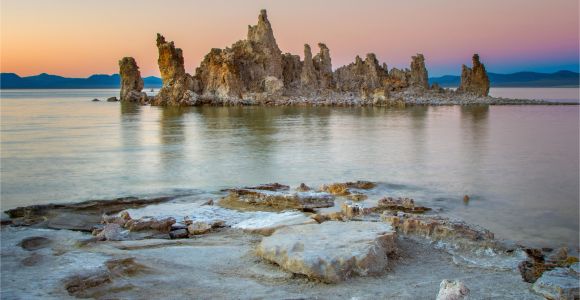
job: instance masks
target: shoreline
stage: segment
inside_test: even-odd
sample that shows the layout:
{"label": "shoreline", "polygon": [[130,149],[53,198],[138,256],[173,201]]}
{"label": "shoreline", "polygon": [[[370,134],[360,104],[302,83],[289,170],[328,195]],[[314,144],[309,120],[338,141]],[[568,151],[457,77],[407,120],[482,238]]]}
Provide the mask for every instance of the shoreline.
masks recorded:
{"label": "shoreline", "polygon": [[[95,200],[76,203],[35,205],[5,211],[12,219],[2,221],[2,271],[13,274],[15,285],[9,284],[5,295],[18,295],[18,280],[33,280],[38,273],[54,264],[62,265],[50,284],[55,294],[79,297],[139,297],[150,293],[185,294],[178,286],[195,286],[196,295],[232,297],[240,284],[252,287],[250,293],[235,294],[242,299],[262,295],[266,298],[345,295],[344,287],[357,294],[372,298],[383,296],[433,297],[440,281],[444,279],[462,279],[475,298],[489,295],[491,284],[495,295],[519,300],[523,294],[532,299],[546,294],[544,280],[552,283],[551,271],[567,270],[579,259],[565,249],[534,248],[505,240],[499,240],[488,230],[460,220],[441,216],[411,199],[384,197],[370,207],[362,203],[377,185],[373,182],[357,181],[329,184],[313,189],[304,184],[294,188],[278,183],[227,189],[209,199],[184,195],[152,198],[129,197],[107,200]],[[313,256],[314,261],[335,255],[337,260],[327,261],[323,272],[310,265],[308,257],[289,258],[299,244],[306,249],[296,252]],[[341,254],[361,261],[355,265],[334,265],[343,261]],[[425,284],[413,290],[407,289],[420,273]],[[134,288],[145,284],[164,285],[162,289]],[[92,264],[69,264],[70,259],[83,261],[92,260]],[[369,253],[366,245],[382,245]],[[368,293],[367,287],[374,287],[374,296]],[[569,278],[578,278],[577,273],[570,272]],[[272,289],[279,290],[276,294],[268,294]],[[478,276],[472,277],[473,270],[477,270]],[[367,266],[364,261],[375,262]]]}

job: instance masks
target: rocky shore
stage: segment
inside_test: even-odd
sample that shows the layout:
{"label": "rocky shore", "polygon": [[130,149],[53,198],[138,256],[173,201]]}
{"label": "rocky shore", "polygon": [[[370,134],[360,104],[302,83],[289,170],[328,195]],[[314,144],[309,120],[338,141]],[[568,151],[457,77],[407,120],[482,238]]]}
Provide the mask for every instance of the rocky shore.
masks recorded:
{"label": "rocky shore", "polygon": [[158,33],[156,42],[159,54],[158,63],[163,85],[156,96],[148,96],[142,91],[143,83],[136,60],[128,56],[119,61],[121,84],[120,100],[145,105],[170,106],[225,105],[303,105],[326,106],[391,106],[420,105],[460,105],[483,104],[499,105],[538,104],[552,104],[541,100],[511,99],[489,97],[490,82],[484,65],[477,54],[473,54],[472,67],[462,66],[460,86],[456,90],[444,89],[435,84],[429,85],[425,57],[421,54],[413,55],[409,68],[402,69],[391,68],[379,62],[374,53],[368,53],[364,59],[357,56],[354,62],[333,70],[330,49],[323,43],[318,44],[319,51],[314,56],[310,45],[305,43],[303,57],[289,53],[281,53],[265,9],[259,13],[257,25],[248,26],[247,38],[239,41],[224,49],[211,49],[193,75],[186,73],[183,51]]}
{"label": "rocky shore", "polygon": [[410,198],[375,197],[376,182],[354,181],[329,184],[316,188],[303,184],[295,188],[279,183],[228,189],[210,194],[149,198],[124,198],[67,204],[37,205],[6,210],[7,219],[2,219],[2,298],[18,299],[41,298],[68,298],[125,299],[158,297],[175,298],[181,297],[238,299],[323,298],[367,299],[386,298],[489,299],[577,299],[579,291],[579,259],[568,252],[568,248],[540,249],[496,239],[490,231],[462,221],[443,217]]}

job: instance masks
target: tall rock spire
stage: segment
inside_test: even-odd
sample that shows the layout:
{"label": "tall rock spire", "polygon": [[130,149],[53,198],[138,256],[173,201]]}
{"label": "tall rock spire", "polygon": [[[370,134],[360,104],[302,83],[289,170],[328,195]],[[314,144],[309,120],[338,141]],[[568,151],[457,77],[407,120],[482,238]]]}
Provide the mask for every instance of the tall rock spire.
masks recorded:
{"label": "tall rock spire", "polygon": [[156,41],[159,54],[158,63],[163,85],[156,97],[154,104],[159,105],[191,105],[196,102],[197,97],[193,91],[194,83],[193,78],[185,72],[183,55],[181,48],[176,48],[173,42],[167,42],[163,36],[158,33]]}
{"label": "tall rock spire", "polygon": [[119,73],[121,81],[120,99],[121,101],[136,102],[144,103],[147,102],[147,94],[142,92],[144,85],[139,69],[135,60],[133,57],[123,57],[119,62]]}
{"label": "tall rock spire", "polygon": [[419,87],[427,90],[429,86],[428,81],[428,74],[427,70],[425,66],[425,60],[423,54],[418,54],[412,57],[410,79],[410,84],[416,87]]}
{"label": "tall rock spire", "polygon": [[306,88],[317,88],[317,81],[316,72],[313,61],[311,49],[309,45],[305,43],[304,48],[304,57],[301,75],[301,85]]}
{"label": "tall rock spire", "polygon": [[468,93],[473,94],[479,96],[486,96],[489,94],[490,82],[486,72],[484,64],[480,62],[478,54],[474,54],[472,58],[472,69],[462,64],[462,70],[460,86],[458,87],[457,91],[463,93]]}

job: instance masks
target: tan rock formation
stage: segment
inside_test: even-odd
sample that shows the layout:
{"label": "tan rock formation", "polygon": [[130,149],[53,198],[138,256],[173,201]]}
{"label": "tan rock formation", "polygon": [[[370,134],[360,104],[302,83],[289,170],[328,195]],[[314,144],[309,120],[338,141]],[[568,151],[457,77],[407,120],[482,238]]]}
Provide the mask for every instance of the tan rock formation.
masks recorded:
{"label": "tan rock formation", "polygon": [[332,66],[330,52],[327,46],[323,42],[318,44],[320,51],[313,59],[313,63],[315,68],[317,72],[318,86],[323,89],[333,88],[334,84]]}
{"label": "tan rock formation", "polygon": [[480,62],[478,54],[474,54],[472,60],[472,69],[464,65],[462,67],[461,81],[457,91],[461,93],[466,93],[473,94],[479,96],[486,96],[489,94],[490,82],[484,65]]}
{"label": "tan rock formation", "polygon": [[[263,93],[267,96],[279,96],[283,90],[284,85],[283,70],[283,65],[288,62],[288,73],[296,72],[291,70],[295,65],[291,57],[284,59],[275,39],[271,25],[267,17],[266,10],[261,10],[257,25],[248,27],[247,39],[236,42],[229,48],[223,49],[213,49],[204,59],[200,66],[196,71],[196,76],[199,80],[202,96],[217,98],[221,100],[239,100],[243,98],[255,96]],[[282,82],[282,87],[278,84]]]}
{"label": "tan rock formation", "polygon": [[421,88],[425,89],[429,89],[428,78],[428,74],[427,70],[425,66],[425,60],[423,54],[418,54],[412,57],[410,76],[410,83],[412,86]]}
{"label": "tan rock formation", "polygon": [[364,61],[358,56],[355,58],[355,62],[337,69],[334,74],[335,75],[336,87],[339,91],[346,92],[361,92],[359,91],[371,92],[378,88],[384,87],[384,81],[388,75],[387,70],[380,65],[379,64],[375,54],[369,53]]}
{"label": "tan rock formation", "polygon": [[159,54],[158,63],[162,79],[163,85],[156,97],[154,101],[154,105],[169,105],[173,106],[190,105],[196,104],[197,100],[197,96],[193,91],[195,83],[191,75],[187,74],[184,67],[184,60],[181,48],[176,48],[173,42],[167,42],[161,34],[157,34],[157,45]]}
{"label": "tan rock formation", "polygon": [[[193,77],[185,72],[183,54],[172,42],[166,42],[164,36],[158,35],[159,63],[163,85],[152,105],[200,105],[205,103],[218,104],[297,104],[403,106],[407,103],[464,104],[478,102],[492,102],[498,99],[482,98],[488,94],[489,83],[484,66],[480,63],[477,55],[474,56],[473,69],[463,66],[462,83],[457,93],[444,90],[436,86],[429,90],[428,77],[424,56],[420,53],[412,57],[410,69],[400,69],[394,68],[389,71],[385,63],[380,64],[375,54],[371,53],[367,54],[364,60],[357,56],[353,63],[339,68],[333,72],[329,48],[323,43],[318,43],[319,51],[313,58],[311,47],[305,43],[303,60],[297,55],[282,53],[276,41],[266,10],[261,10],[256,25],[249,25],[246,38],[239,41],[224,49],[213,49],[206,55]],[[145,102],[147,97],[141,93],[142,86],[136,78],[140,77],[136,64],[128,61],[122,71],[126,80],[123,85],[121,100]]]}
{"label": "tan rock formation", "polygon": [[303,88],[308,89],[314,89],[318,88],[318,82],[315,69],[310,46],[306,43],[304,46],[304,59],[302,67],[301,77],[301,84]]}
{"label": "tan rock formation", "polygon": [[146,93],[142,92],[144,86],[139,69],[136,62],[134,58],[130,57],[123,57],[119,62],[121,84],[120,99],[122,101],[132,102],[147,103],[147,97]]}

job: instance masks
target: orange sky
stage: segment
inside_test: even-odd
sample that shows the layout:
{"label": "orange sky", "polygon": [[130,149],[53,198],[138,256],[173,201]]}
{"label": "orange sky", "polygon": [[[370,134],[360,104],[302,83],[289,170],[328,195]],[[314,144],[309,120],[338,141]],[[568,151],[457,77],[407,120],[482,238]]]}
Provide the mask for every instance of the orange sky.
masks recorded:
{"label": "orange sky", "polygon": [[167,1],[106,0],[90,1],[66,0],[1,0],[1,71],[27,76],[43,72],[72,77],[85,77],[95,73],[108,74],[119,72],[117,62],[123,56],[135,56],[144,76],[157,75],[155,35],[159,31],[183,49],[187,71],[193,73],[205,54],[213,47],[223,48],[246,36],[247,25],[256,23],[259,10],[266,7],[279,45],[283,52],[291,52],[302,56],[304,43],[310,43],[316,52],[316,42],[323,41],[329,46],[334,68],[353,61],[355,54],[363,56],[368,52],[375,52],[381,62],[398,67],[408,66],[411,56],[417,53],[424,53],[430,75],[459,74],[461,63],[469,63],[472,53],[479,52],[489,71],[510,72],[523,70],[550,71],[565,69],[578,71],[579,36],[578,23],[579,13],[578,0],[489,0],[483,1],[461,0],[390,0],[360,0],[356,1],[336,0],[318,1],[312,0],[274,1],[257,0]]}

